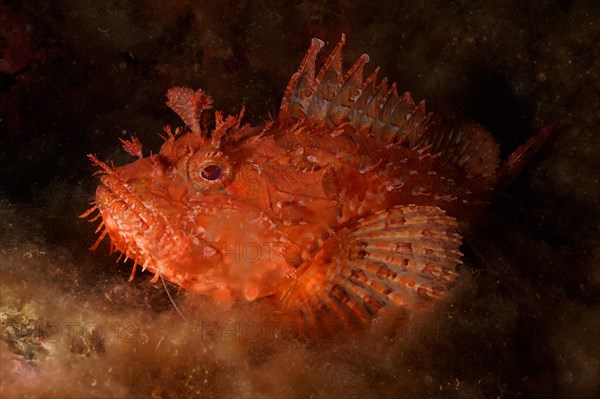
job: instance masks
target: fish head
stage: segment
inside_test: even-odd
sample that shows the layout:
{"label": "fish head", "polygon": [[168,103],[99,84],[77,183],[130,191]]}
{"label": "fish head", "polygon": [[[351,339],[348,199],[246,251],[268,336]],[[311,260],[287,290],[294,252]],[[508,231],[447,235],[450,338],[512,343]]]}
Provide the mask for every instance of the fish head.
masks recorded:
{"label": "fish head", "polygon": [[272,294],[280,284],[294,272],[290,259],[295,253],[283,239],[268,214],[270,202],[267,192],[268,179],[261,173],[259,164],[248,161],[245,151],[234,151],[235,147],[215,144],[215,130],[209,135],[196,131],[174,132],[167,128],[168,137],[157,154],[142,157],[140,143],[134,140],[124,142],[125,149],[138,155],[140,159],[120,167],[109,166],[91,155],[92,160],[101,168],[100,184],[96,192],[95,203],[101,214],[105,230],[111,240],[112,246],[139,264],[167,280],[225,303],[235,300],[252,300]]}

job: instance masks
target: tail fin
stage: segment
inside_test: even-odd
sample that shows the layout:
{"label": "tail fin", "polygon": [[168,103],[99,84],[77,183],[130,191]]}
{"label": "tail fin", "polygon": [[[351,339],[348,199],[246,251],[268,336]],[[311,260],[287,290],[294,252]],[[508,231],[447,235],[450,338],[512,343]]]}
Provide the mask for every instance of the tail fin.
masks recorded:
{"label": "tail fin", "polygon": [[503,163],[497,173],[499,186],[506,186],[520,173],[523,167],[528,161],[542,146],[556,129],[558,125],[558,122],[554,122],[536,133],[514,151]]}

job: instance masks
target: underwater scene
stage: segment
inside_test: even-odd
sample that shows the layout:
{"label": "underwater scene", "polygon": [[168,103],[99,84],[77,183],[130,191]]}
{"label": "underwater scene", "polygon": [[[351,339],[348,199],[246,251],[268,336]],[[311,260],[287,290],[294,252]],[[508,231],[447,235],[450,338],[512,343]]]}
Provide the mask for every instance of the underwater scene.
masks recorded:
{"label": "underwater scene", "polygon": [[600,7],[593,1],[309,1],[287,2],[266,1],[0,0],[0,398],[596,398],[600,389]]}

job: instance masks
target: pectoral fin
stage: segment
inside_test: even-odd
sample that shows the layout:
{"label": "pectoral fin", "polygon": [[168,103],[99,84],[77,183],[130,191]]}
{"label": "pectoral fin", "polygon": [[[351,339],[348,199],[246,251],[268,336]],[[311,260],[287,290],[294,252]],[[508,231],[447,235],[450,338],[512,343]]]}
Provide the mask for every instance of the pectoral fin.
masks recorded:
{"label": "pectoral fin", "polygon": [[296,281],[280,299],[291,323],[295,323],[300,331],[323,330],[328,333],[367,324],[377,315],[387,310],[401,314],[410,314],[427,309],[434,300],[442,299],[458,275],[455,267],[461,263],[460,240],[455,219],[447,215],[440,208],[425,206],[398,206],[365,217],[345,227],[326,241],[309,264],[302,268]]}

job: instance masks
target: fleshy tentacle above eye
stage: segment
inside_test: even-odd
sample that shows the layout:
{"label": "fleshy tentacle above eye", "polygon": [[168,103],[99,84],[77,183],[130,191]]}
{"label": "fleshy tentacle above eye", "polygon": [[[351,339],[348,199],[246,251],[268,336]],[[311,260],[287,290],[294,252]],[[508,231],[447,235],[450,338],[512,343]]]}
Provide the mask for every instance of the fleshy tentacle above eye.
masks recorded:
{"label": "fleshy tentacle above eye", "polygon": [[169,101],[165,104],[178,114],[192,132],[205,136],[206,136],[207,132],[202,130],[200,123],[200,115],[203,110],[213,109],[212,108],[213,99],[200,89],[195,91],[186,87],[175,87],[168,90],[167,95]]}

